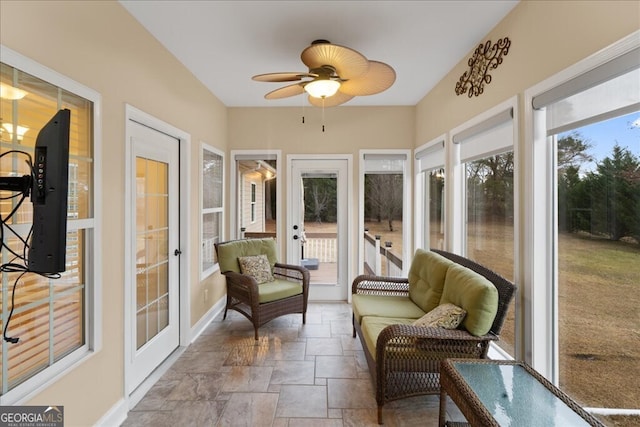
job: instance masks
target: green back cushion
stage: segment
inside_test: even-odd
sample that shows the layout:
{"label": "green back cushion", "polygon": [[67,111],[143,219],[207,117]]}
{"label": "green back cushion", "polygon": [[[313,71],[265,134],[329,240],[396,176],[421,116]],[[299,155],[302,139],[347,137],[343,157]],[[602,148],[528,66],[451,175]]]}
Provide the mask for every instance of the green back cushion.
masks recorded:
{"label": "green back cushion", "polygon": [[267,256],[272,269],[277,260],[277,251],[275,239],[271,238],[266,238],[262,239],[253,239],[239,240],[222,243],[218,245],[218,259],[221,273],[229,271],[241,272],[238,260],[239,257],[250,256],[264,254]]}
{"label": "green back cushion", "polygon": [[465,329],[474,335],[481,336],[488,333],[496,315],[498,306],[498,292],[494,285],[488,280],[482,276],[467,268],[459,265],[452,265],[447,271],[444,284],[444,287],[440,304],[451,303],[468,311],[462,323]]}
{"label": "green back cushion", "polygon": [[445,277],[447,270],[454,263],[440,255],[433,252],[417,248],[408,274],[409,290],[409,296],[412,301],[421,308],[424,312],[428,312],[435,308],[440,302],[444,285]]}

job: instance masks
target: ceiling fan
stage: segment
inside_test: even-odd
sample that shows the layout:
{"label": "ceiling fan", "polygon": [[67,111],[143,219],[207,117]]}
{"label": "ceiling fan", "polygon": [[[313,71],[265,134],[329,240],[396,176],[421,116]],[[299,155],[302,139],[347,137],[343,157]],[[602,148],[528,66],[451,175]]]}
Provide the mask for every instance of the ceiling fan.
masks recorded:
{"label": "ceiling fan", "polygon": [[301,52],[301,60],[308,68],[308,72],[280,72],[255,75],[251,78],[256,81],[280,83],[298,81],[298,83],[288,85],[272,91],[265,95],[265,99],[279,99],[308,93],[308,100],[313,106],[330,107],[340,105],[357,96],[372,95],[386,90],[394,83],[396,76],[394,69],[386,63],[370,60],[360,53],[352,49],[342,46],[333,44],[326,40],[316,40]]}

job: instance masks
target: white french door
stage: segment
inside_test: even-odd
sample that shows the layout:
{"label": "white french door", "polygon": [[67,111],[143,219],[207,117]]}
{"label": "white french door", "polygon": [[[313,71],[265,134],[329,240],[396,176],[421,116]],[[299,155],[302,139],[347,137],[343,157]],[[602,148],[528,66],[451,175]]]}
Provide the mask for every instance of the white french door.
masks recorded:
{"label": "white french door", "polygon": [[290,160],[289,186],[290,190],[287,243],[288,263],[301,264],[310,269],[311,283],[309,299],[317,301],[346,301],[348,296],[348,238],[349,234],[348,199],[348,179],[349,167],[348,160],[343,158],[335,159],[297,158]]}
{"label": "white french door", "polygon": [[130,268],[128,272],[127,285],[130,333],[127,338],[130,347],[127,374],[127,391],[131,394],[179,345],[179,166],[179,140],[131,120],[128,124],[131,150],[131,167],[128,181],[130,200],[129,219],[132,229],[127,237],[130,250]]}

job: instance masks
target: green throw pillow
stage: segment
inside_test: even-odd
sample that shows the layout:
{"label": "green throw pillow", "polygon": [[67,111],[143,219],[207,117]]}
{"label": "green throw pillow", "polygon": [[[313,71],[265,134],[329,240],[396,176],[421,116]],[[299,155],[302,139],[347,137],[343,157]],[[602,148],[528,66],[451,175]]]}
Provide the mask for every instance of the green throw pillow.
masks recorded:
{"label": "green throw pillow", "polygon": [[269,261],[266,255],[256,255],[254,256],[249,256],[239,257],[238,260],[240,267],[241,273],[248,275],[254,278],[258,284],[274,281],[274,277],[272,273]]}

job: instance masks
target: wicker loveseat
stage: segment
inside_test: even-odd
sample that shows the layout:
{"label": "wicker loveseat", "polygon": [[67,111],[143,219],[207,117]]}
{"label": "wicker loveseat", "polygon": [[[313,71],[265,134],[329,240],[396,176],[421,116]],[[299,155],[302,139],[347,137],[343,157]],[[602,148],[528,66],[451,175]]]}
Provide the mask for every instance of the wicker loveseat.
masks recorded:
{"label": "wicker loveseat", "polygon": [[[383,423],[382,409],[385,402],[407,397],[425,394],[436,394],[440,392],[439,377],[440,361],[446,358],[486,358],[490,341],[498,340],[508,307],[516,288],[512,283],[490,270],[470,260],[455,254],[436,250],[428,251],[417,249],[407,278],[396,278],[373,276],[358,276],[352,284],[353,336],[358,335],[364,349],[376,392],[379,425]],[[414,322],[444,304],[460,307],[466,311],[463,321],[455,330],[439,327],[414,326]]]}
{"label": "wicker loveseat", "polygon": [[[252,322],[254,329],[254,337],[258,341],[258,328],[273,319],[283,315],[298,313],[302,314],[302,322],[306,324],[306,314],[309,290],[309,273],[307,269],[301,266],[279,263],[277,257],[277,248],[274,238],[265,238],[261,239],[247,239],[224,242],[215,245],[221,272],[225,275],[227,287],[227,299],[224,315],[225,320],[229,309],[239,312]],[[242,258],[253,258],[266,255],[265,267],[268,271],[269,278],[262,283],[258,283],[256,275],[248,274],[243,274],[243,269],[241,264]]]}

